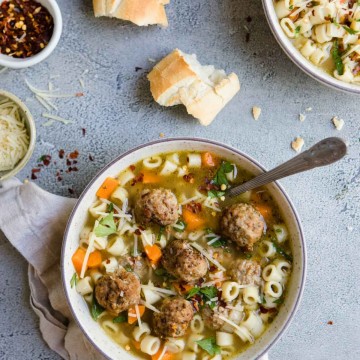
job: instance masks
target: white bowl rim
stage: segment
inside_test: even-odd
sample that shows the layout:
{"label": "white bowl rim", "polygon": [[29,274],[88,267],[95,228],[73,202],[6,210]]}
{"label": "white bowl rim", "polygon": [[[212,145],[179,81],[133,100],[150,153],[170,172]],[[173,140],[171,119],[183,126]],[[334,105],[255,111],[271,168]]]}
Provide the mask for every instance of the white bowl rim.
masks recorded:
{"label": "white bowl rim", "polygon": [[[18,58],[14,58],[4,54],[0,54],[0,66],[7,67],[13,69],[19,69],[29,67],[37,64],[44,60],[53,52],[57,45],[60,39],[62,33],[62,29],[63,25],[61,12],[56,0],[35,0],[41,3],[46,1],[47,5],[43,5],[51,14],[53,18],[54,23],[54,27],[52,36],[47,46],[41,51],[35,55],[24,59]],[[7,0],[0,0],[0,5],[3,1]]]}
{"label": "white bowl rim", "polygon": [[0,181],[3,181],[11,177],[16,175],[18,173],[23,169],[30,159],[33,153],[35,147],[36,137],[36,127],[34,119],[30,111],[23,101],[13,94],[5,90],[0,89],[0,96],[6,97],[17,104],[25,114],[26,118],[29,128],[29,144],[27,152],[14,168],[4,173],[4,175],[0,176]]}
{"label": "white bowl rim", "polygon": [[280,26],[279,21],[276,15],[273,3],[274,0],[262,0],[265,15],[270,28],[275,38],[282,49],[285,53],[293,62],[296,65],[308,75],[323,84],[340,91],[360,95],[360,85],[347,83],[337,79],[314,65],[300,53],[298,49],[296,49],[288,37],[284,33]]}
{"label": "white bowl rim", "polygon": [[[69,217],[66,228],[64,233],[61,254],[61,271],[62,283],[66,299],[74,319],[82,332],[98,352],[108,359],[111,360],[102,350],[90,337],[80,323],[68,295],[69,290],[65,280],[65,260],[64,256],[67,238],[72,220],[79,206],[83,199],[87,194],[89,189],[96,180],[109,168],[120,160],[138,150],[161,143],[177,141],[189,141],[200,142],[221,147],[233,152],[259,167],[264,173],[266,170],[261,164],[245,153],[231,146],[209,139],[194,137],[172,137],[174,138],[161,139],[145,143],[131,149],[120,155],[106,165],[100,170],[96,174],[84,189],[76,203]],[[292,212],[299,231],[299,238],[302,249],[302,266],[301,283],[297,291],[297,295],[296,300],[284,324],[278,334],[262,351],[259,355],[258,359],[265,355],[279,340],[289,326],[300,304],[303,295],[306,278],[307,260],[306,244],[303,230],[299,215],[287,193],[279,182],[275,181],[274,183],[286,200]]]}

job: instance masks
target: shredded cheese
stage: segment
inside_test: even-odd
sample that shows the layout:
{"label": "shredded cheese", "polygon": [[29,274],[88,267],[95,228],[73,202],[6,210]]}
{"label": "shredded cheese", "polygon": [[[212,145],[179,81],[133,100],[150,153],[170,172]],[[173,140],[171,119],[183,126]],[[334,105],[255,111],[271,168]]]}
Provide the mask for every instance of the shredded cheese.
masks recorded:
{"label": "shredded cheese", "polygon": [[153,290],[157,292],[166,294],[171,295],[177,295],[177,293],[171,290],[160,288],[154,286],[148,285],[141,285],[142,288],[147,289]]}
{"label": "shredded cheese", "polygon": [[2,67],[4,68],[0,69],[0,74],[5,72],[7,69],[7,67]]}
{"label": "shredded cheese", "polygon": [[135,305],[135,310],[138,323],[138,324],[140,328],[141,329],[142,329],[142,325],[141,318],[138,305]]}
{"label": "shredded cheese", "polygon": [[[87,265],[90,254],[93,250],[93,247],[95,238],[94,236],[90,236],[88,248],[87,247],[81,270],[80,277],[81,279],[84,278],[85,273],[87,268]],[[94,228],[97,227],[99,222],[97,221],[96,220],[94,227]]]}
{"label": "shredded cheese", "polygon": [[153,312],[160,313],[160,312],[157,308],[143,300],[140,300],[140,304],[144,305],[147,308],[153,311]]}
{"label": "shredded cheese", "polygon": [[191,247],[192,246],[205,256],[205,257],[219,269],[223,271],[227,270],[216,260],[203,248],[198,244],[196,243],[191,243]]}
{"label": "shredded cheese", "polygon": [[47,113],[43,113],[42,116],[46,118],[61,122],[66,125],[72,123],[74,122],[72,120],[68,120],[58,116]]}
{"label": "shredded cheese", "polygon": [[18,105],[7,98],[0,99],[0,171],[12,170],[16,165],[25,155],[28,149],[30,140],[23,117],[20,113],[20,109]]}

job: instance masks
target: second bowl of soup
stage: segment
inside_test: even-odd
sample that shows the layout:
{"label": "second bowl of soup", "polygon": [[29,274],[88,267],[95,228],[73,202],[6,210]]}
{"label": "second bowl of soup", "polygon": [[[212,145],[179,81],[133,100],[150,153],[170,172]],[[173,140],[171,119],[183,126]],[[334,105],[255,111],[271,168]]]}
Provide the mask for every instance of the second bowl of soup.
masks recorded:
{"label": "second bowl of soup", "polygon": [[277,183],[242,194],[233,205],[221,209],[226,190],[251,178],[264,170],[254,160],[232,148],[208,140],[194,139],[169,139],[142,146],[119,157],[98,174],[81,196],[70,218],[65,236],[62,257],[62,269],[65,291],[74,316],[91,343],[104,355],[112,359],[129,359],[138,358],[155,360],[244,359],[261,357],[280,336],[296,310],[302,291],[305,273],[305,252],[303,236],[297,214],[283,189]]}

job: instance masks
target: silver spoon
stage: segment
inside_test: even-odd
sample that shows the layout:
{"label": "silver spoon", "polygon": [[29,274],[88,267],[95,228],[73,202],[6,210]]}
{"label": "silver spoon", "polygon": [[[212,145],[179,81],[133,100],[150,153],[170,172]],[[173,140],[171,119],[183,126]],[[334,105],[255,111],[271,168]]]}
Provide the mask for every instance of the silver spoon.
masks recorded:
{"label": "silver spoon", "polygon": [[259,175],[249,181],[230,189],[225,194],[225,201],[221,203],[221,207],[225,207],[232,202],[229,200],[245,192],[291,175],[309,170],[314,168],[332,164],[345,156],[347,151],[347,147],[345,143],[341,138],[331,137],[323,140],[317,143],[309,149],[305,151],[284,163],[269,171]]}

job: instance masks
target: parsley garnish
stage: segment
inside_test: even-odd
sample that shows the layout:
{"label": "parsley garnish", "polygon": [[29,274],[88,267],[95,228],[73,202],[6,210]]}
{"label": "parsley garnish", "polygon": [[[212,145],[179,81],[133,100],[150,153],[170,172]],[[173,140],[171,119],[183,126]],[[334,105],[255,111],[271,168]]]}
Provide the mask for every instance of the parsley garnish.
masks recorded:
{"label": "parsley garnish", "polygon": [[162,234],[163,235],[165,228],[165,226],[160,226],[159,231],[157,238],[158,243],[161,239]]}
{"label": "parsley garnish", "polygon": [[128,272],[133,272],[133,269],[130,264],[126,264],[124,267],[124,269]]}
{"label": "parsley garnish", "polygon": [[120,314],[120,315],[114,318],[113,319],[113,323],[122,323],[127,321],[127,316],[124,314]]}
{"label": "parsley garnish", "polygon": [[210,300],[216,297],[217,297],[218,291],[218,289],[214,286],[209,286],[207,287],[202,287],[204,288],[196,287],[192,288],[188,293],[187,295],[187,299],[188,299],[198,294],[202,295],[202,297],[206,300]]}
{"label": "parsley garnish", "polygon": [[73,288],[74,284],[76,287],[78,280],[77,273],[75,272],[72,277],[70,281],[71,288]]}
{"label": "parsley garnish", "polygon": [[176,226],[173,226],[173,230],[177,232],[182,232],[184,231],[186,227],[186,223],[184,221],[180,220],[176,223]]}
{"label": "parsley garnish", "polygon": [[341,58],[341,53],[340,53],[338,40],[336,39],[334,42],[332,53],[332,57],[334,61],[335,65],[337,71],[340,76],[344,74],[344,66],[343,62]]}
{"label": "parsley garnish", "polygon": [[207,338],[202,340],[196,341],[197,344],[211,356],[222,353],[220,348],[216,343],[216,342],[215,338]]}
{"label": "parsley garnish", "polygon": [[293,261],[293,259],[291,255],[285,252],[285,250],[280,247],[280,246],[275,243],[273,243],[274,246],[277,252],[281,255],[287,260],[291,262]]}
{"label": "parsley garnish", "polygon": [[94,320],[97,321],[98,318],[104,310],[104,308],[100,305],[98,303],[96,299],[95,295],[93,295],[93,299],[91,309],[91,314]]}
{"label": "parsley garnish", "polygon": [[116,226],[114,220],[113,212],[107,215],[107,216],[100,220],[99,224],[95,229],[95,235],[101,237],[109,236],[117,231]]}
{"label": "parsley garnish", "polygon": [[293,10],[294,8],[293,4],[292,6],[291,4],[289,7],[289,10]]}
{"label": "parsley garnish", "polygon": [[296,38],[299,34],[301,29],[301,26],[297,26],[295,29],[295,36]]}
{"label": "parsley garnish", "polygon": [[208,190],[208,197],[213,198],[221,198],[219,197],[224,196],[225,192],[223,191],[210,190],[209,192]]}
{"label": "parsley garnish", "polygon": [[234,171],[234,165],[233,165],[229,162],[225,162],[223,161],[220,166],[212,182],[213,182],[213,184],[220,186],[223,184],[228,185],[228,181],[226,175],[226,174],[230,173]]}
{"label": "parsley garnish", "polygon": [[108,212],[110,213],[113,212],[114,208],[114,204],[113,203],[109,203],[111,204],[108,204],[107,211]]}
{"label": "parsley garnish", "polygon": [[282,304],[284,301],[283,297],[281,297],[273,301],[273,303],[280,304]]}
{"label": "parsley garnish", "polygon": [[354,35],[359,33],[359,31],[354,30],[349,27],[345,25],[343,25],[343,27],[349,34]]}

